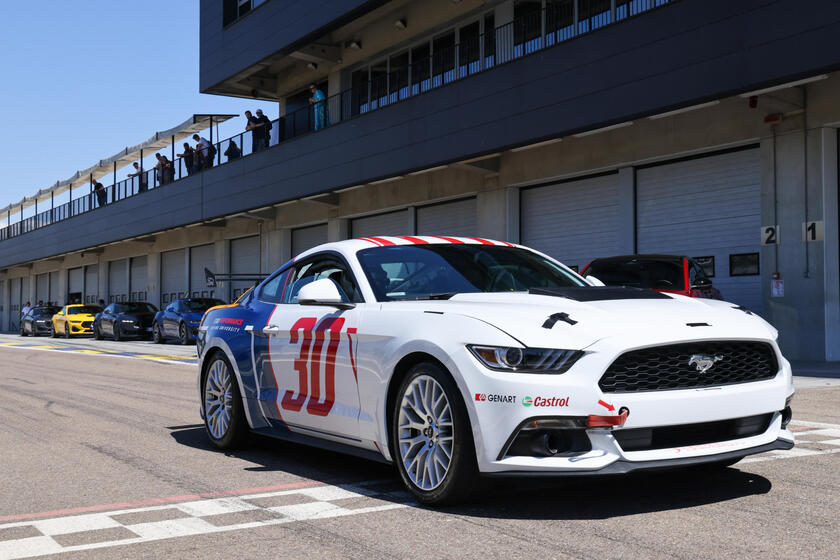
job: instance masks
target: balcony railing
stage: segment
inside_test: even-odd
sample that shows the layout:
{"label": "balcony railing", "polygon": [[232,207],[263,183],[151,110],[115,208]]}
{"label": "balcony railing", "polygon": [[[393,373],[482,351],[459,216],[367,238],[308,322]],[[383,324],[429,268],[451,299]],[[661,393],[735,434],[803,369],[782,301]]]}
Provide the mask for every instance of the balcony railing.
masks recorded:
{"label": "balcony railing", "polygon": [[173,147],[171,165],[164,171],[157,169],[146,170],[142,175],[117,182],[106,188],[102,205],[93,189],[67,202],[0,228],[0,241],[5,240],[96,209],[168,184],[211,167],[234,161],[305,134],[318,131],[421,94],[556,45],[611,24],[622,21],[679,0],[615,0],[614,10],[611,0],[562,0],[549,3],[546,8],[520,17],[509,23],[482,34],[461,38],[460,42],[449,47],[437,50],[429,57],[411,63],[288,114],[273,121],[268,142],[262,146],[252,144],[252,132],[244,132],[213,144],[215,153],[200,166],[189,166],[187,157],[174,158],[175,151],[181,149]]}

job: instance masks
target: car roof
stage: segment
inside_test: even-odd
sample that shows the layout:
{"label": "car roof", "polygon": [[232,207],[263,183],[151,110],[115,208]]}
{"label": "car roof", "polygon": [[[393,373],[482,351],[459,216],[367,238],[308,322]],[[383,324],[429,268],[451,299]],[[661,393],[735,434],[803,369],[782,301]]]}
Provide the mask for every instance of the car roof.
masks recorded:
{"label": "car roof", "polygon": [[97,304],[69,304],[65,306],[69,308],[72,307],[85,307],[92,306],[99,307],[99,305]]}
{"label": "car roof", "polygon": [[319,252],[328,251],[334,251],[347,256],[354,254],[360,250],[378,247],[414,245],[425,245],[430,244],[434,245],[455,244],[521,247],[518,245],[503,241],[474,237],[450,236],[428,236],[418,235],[416,236],[379,236],[365,237],[322,244],[301,253],[293,260],[298,260]]}

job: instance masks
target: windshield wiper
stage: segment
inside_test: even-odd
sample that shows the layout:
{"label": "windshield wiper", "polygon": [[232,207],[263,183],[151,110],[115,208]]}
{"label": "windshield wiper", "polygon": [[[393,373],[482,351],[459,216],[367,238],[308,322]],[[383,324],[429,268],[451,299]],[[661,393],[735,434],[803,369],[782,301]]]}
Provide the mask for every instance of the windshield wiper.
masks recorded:
{"label": "windshield wiper", "polygon": [[430,300],[447,300],[457,294],[457,292],[448,292],[446,293],[438,293],[415,297],[407,298],[399,298],[400,301],[407,301]]}

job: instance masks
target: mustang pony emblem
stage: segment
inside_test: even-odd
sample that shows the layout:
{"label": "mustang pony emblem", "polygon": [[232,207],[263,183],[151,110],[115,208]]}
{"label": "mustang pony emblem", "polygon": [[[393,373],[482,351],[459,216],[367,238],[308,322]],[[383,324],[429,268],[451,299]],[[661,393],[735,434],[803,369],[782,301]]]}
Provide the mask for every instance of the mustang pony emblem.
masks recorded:
{"label": "mustang pony emblem", "polygon": [[695,365],[698,372],[704,373],[713,367],[715,363],[724,359],[723,356],[717,355],[713,356],[701,355],[692,355],[689,360],[688,365]]}

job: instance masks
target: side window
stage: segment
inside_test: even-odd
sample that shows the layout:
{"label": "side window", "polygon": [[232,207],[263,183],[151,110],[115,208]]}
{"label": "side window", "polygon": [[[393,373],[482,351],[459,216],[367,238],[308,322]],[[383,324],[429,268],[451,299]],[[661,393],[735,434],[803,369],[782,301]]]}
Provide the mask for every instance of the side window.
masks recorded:
{"label": "side window", "polygon": [[283,303],[283,291],[290,274],[294,272],[294,268],[289,268],[281,273],[277,274],[266,283],[262,288],[259,296],[260,300],[271,303]]}
{"label": "side window", "polygon": [[108,306],[107,306],[103,312],[104,313],[109,314],[113,314],[115,309],[114,310],[115,306],[112,304]]}
{"label": "side window", "polygon": [[341,263],[330,259],[307,263],[294,271],[294,275],[289,279],[288,286],[283,296],[283,303],[297,303],[297,296],[302,287],[317,280],[328,278],[336,284],[344,302],[359,302],[363,301],[360,293],[352,277]]}
{"label": "side window", "polygon": [[176,305],[173,303],[166,307],[165,312],[176,312]]}

